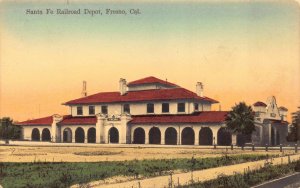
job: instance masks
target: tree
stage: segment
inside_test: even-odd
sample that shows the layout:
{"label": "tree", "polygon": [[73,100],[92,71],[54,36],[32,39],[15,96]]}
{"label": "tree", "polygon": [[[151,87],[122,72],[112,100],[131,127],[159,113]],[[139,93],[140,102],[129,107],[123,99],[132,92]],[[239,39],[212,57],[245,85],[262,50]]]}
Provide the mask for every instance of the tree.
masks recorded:
{"label": "tree", "polygon": [[0,139],[6,139],[4,140],[13,139],[20,139],[21,133],[21,128],[18,126],[13,124],[13,120],[8,117],[2,117],[4,118],[0,119]]}
{"label": "tree", "polygon": [[300,140],[300,107],[298,107],[299,110],[293,113],[292,114],[292,124],[291,124],[289,133],[287,139],[288,141],[292,141],[296,142],[296,141]]}
{"label": "tree", "polygon": [[254,113],[251,107],[252,106],[247,106],[245,102],[240,102],[240,103],[233,106],[231,111],[227,114],[226,120],[225,120],[227,128],[231,130],[235,133],[240,133],[247,136],[251,135],[254,130],[255,132],[254,117]]}

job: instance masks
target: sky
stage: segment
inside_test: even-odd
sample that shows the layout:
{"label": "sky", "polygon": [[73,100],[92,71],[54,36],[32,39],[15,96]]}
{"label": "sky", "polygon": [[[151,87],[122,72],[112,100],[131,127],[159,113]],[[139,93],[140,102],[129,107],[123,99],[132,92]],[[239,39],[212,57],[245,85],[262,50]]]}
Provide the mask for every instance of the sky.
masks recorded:
{"label": "sky", "polygon": [[[249,106],[258,101],[266,102],[268,96],[276,96],[278,106],[286,106],[291,114],[300,104],[300,46],[299,5],[293,1],[210,1],[180,1],[164,2],[160,1],[92,2],[87,3],[69,0],[68,4],[64,2],[30,1],[19,3],[12,1],[1,1],[0,10],[0,117],[8,116],[18,121],[58,114],[69,114],[69,109],[61,103],[81,97],[82,81],[86,79],[88,94],[106,91],[118,91],[118,82],[121,77],[129,81],[151,76],[167,80],[195,92],[196,81],[204,82],[204,95],[217,100],[221,103],[213,106],[213,110],[219,110],[220,104],[222,110],[229,110],[237,103],[244,100]],[[58,9],[88,9],[101,10],[103,15],[46,15],[26,14],[27,9],[35,10]],[[105,15],[105,9],[128,11],[127,15]],[[130,9],[138,9],[142,13],[138,15],[128,14]]]}

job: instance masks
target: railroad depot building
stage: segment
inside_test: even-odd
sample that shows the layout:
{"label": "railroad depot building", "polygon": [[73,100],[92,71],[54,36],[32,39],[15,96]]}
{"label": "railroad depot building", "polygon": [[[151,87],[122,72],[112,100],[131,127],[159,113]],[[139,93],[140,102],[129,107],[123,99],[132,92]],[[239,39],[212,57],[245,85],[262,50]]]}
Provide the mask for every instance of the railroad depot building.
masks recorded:
{"label": "railroad depot building", "polygon": [[[237,139],[241,139],[238,135],[232,134],[225,129],[225,120],[227,113],[226,111],[212,111],[211,106],[219,101],[204,96],[203,85],[200,81],[196,85],[196,92],[192,92],[173,83],[153,77],[148,77],[127,83],[125,79],[120,79],[119,84],[119,91],[115,92],[103,92],[87,96],[86,87],[86,82],[83,86],[82,97],[77,99],[63,103],[70,108],[70,114],[62,116],[56,114],[52,116],[16,123],[22,127],[24,140],[78,143],[108,143],[135,144],[156,144],[179,145],[225,145],[236,144]],[[272,98],[268,105],[262,102],[256,103],[253,105],[256,115],[256,131],[252,136],[253,142],[257,145],[269,144],[275,145],[283,142],[287,133],[287,126],[286,117],[287,109],[277,108],[276,101]]]}

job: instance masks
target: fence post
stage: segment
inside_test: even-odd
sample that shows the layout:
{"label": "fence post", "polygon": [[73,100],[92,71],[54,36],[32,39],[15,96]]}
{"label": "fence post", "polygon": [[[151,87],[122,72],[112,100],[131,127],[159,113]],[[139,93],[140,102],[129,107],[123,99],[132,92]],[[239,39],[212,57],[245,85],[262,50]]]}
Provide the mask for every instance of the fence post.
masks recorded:
{"label": "fence post", "polygon": [[268,150],[268,144],[266,144],[265,149],[266,153]]}
{"label": "fence post", "polygon": [[298,152],[297,142],[295,145],[295,153],[299,153]]}
{"label": "fence post", "polygon": [[252,142],[252,151],[255,151],[255,146]]}
{"label": "fence post", "polygon": [[282,144],[280,144],[280,152],[282,152]]}
{"label": "fence post", "polygon": [[233,144],[231,144],[231,150],[233,150]]}

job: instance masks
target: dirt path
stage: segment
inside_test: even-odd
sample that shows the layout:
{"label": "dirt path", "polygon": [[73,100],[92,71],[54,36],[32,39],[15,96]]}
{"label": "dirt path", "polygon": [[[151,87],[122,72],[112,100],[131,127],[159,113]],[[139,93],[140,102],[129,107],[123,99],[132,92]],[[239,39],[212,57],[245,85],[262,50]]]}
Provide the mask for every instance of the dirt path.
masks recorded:
{"label": "dirt path", "polygon": [[[260,160],[262,161],[250,162],[240,164],[209,169],[205,170],[195,171],[193,173],[193,177],[194,181],[203,181],[207,180],[216,179],[220,174],[227,175],[232,175],[235,173],[243,173],[246,168],[251,170],[260,168],[265,165],[266,160]],[[170,180],[170,176],[161,176],[159,177],[150,178],[146,179],[129,181],[121,183],[103,184],[103,181],[97,181],[89,183],[92,187],[123,188],[135,188],[142,187],[140,188],[168,187]],[[178,186],[178,179],[181,185],[191,183],[191,172],[185,173],[173,174],[172,178],[173,182],[172,184]],[[288,156],[275,158],[272,161],[274,165],[284,164],[288,163]],[[290,161],[300,160],[300,154],[290,156]],[[72,186],[75,187],[77,186]]]}
{"label": "dirt path", "polygon": [[[189,158],[193,156],[197,158],[210,157],[216,157],[224,155],[226,153],[229,155],[252,154],[265,154],[265,150],[257,150],[253,152],[249,149],[244,151],[239,148],[235,148],[234,150],[226,149],[226,147],[219,148],[214,150],[209,147],[189,146],[185,147],[175,146],[168,146],[148,145],[144,146],[134,145],[112,145],[82,144],[70,145],[72,144],[38,143],[35,145],[24,145],[26,144],[34,144],[32,143],[22,143],[18,143],[23,145],[0,145],[0,162],[32,162],[36,161],[47,162],[86,162],[109,161],[115,161],[153,159]],[[279,149],[275,150],[270,150],[267,154],[280,154]],[[295,153],[291,149],[284,152],[287,153]]]}

